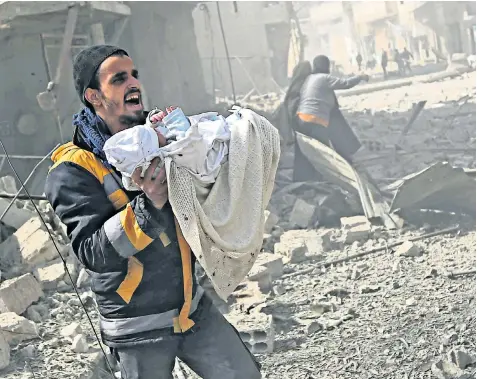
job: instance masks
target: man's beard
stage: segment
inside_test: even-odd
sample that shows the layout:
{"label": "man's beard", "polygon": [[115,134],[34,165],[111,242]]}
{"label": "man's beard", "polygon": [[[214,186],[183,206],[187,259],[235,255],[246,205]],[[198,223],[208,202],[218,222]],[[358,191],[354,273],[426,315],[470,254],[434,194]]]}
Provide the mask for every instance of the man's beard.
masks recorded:
{"label": "man's beard", "polygon": [[147,113],[144,111],[136,111],[134,115],[121,115],[119,118],[120,123],[126,127],[129,128],[133,127],[137,125],[142,125],[146,123],[147,117]]}
{"label": "man's beard", "polygon": [[[137,125],[142,125],[146,123],[147,119],[147,112],[142,110],[140,111],[135,111],[134,114],[128,115],[123,115],[119,116],[119,122],[127,128],[131,128]],[[108,99],[103,95],[103,99],[106,109],[112,110],[118,108],[118,104]]]}

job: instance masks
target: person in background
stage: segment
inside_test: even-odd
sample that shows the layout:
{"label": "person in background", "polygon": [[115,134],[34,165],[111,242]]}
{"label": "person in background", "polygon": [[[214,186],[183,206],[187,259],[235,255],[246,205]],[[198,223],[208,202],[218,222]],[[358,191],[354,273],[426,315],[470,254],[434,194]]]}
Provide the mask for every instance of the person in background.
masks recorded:
{"label": "person in background", "polygon": [[[364,81],[369,81],[369,76],[364,74],[347,78],[340,78],[330,75],[330,61],[327,56],[319,55],[313,61],[313,71],[302,86],[297,113],[298,120],[297,131],[308,136],[316,139],[327,146],[332,148],[345,159],[350,161],[353,154],[360,148],[361,144],[347,123],[339,109],[339,105],[334,90],[349,89]],[[299,181],[303,178],[308,181],[309,174],[304,167],[311,165],[297,145],[295,153],[295,179]]]}
{"label": "person in background", "polygon": [[404,66],[403,61],[401,55],[397,49],[394,49],[393,54],[393,60],[396,62],[398,70],[398,73],[401,77],[404,73]]}
{"label": "person in background", "polygon": [[381,65],[383,72],[385,80],[386,79],[388,75],[387,73],[388,57],[387,52],[383,48],[381,55]]}
{"label": "person in background", "polygon": [[361,71],[362,63],[363,59],[360,53],[358,52],[357,56],[356,57],[356,63],[357,61],[359,71]]}
{"label": "person in background", "polygon": [[411,59],[414,60],[414,58],[412,54],[408,51],[406,47],[404,47],[403,51],[400,55],[403,62],[403,72],[405,73],[407,69],[410,72],[408,73],[412,73],[410,62]]}

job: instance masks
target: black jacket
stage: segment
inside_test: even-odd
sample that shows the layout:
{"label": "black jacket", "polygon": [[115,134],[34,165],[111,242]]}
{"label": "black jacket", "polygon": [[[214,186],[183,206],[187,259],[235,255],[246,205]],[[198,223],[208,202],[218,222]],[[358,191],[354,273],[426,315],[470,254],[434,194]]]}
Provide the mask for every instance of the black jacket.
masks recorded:
{"label": "black jacket", "polygon": [[79,133],[75,132],[73,141],[58,148],[52,156],[53,164],[46,181],[45,193],[55,212],[66,226],[73,250],[92,278],[92,289],[95,293],[101,317],[100,324],[103,340],[108,346],[115,347],[161,339],[167,336],[186,331],[190,326],[179,325],[177,316],[185,302],[184,276],[191,281],[193,299],[189,313],[193,321],[195,309],[203,305],[201,288],[197,286],[194,271],[195,257],[191,257],[183,263],[185,255],[181,251],[176,231],[174,215],[168,202],[161,211],[153,207],[142,192],[125,192],[118,173],[105,167],[97,156],[91,152]]}

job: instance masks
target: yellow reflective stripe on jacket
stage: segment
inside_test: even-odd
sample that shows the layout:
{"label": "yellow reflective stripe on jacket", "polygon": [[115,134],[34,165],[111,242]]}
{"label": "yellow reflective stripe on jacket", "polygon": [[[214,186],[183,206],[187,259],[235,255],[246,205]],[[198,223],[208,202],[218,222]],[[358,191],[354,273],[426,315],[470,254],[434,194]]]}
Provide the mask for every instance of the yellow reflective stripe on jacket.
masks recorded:
{"label": "yellow reflective stripe on jacket", "polygon": [[52,157],[55,162],[50,171],[57,167],[60,164],[64,162],[71,162],[76,164],[83,168],[95,176],[102,185],[108,198],[112,202],[115,209],[121,209],[130,201],[118,182],[119,178],[115,176],[112,171],[108,170],[94,154],[78,147],[71,142],[66,144],[59,147]]}
{"label": "yellow reflective stripe on jacket", "polygon": [[144,270],[143,265],[137,258],[133,257],[128,257],[128,270],[125,278],[120,285],[116,291],[121,298],[128,304],[129,304],[134,293],[137,289],[142,280]]}
{"label": "yellow reflective stripe on jacket", "polygon": [[124,209],[106,221],[104,225],[104,231],[110,243],[122,257],[127,258],[134,255],[148,246],[153,240],[140,228],[133,210],[129,203]]}

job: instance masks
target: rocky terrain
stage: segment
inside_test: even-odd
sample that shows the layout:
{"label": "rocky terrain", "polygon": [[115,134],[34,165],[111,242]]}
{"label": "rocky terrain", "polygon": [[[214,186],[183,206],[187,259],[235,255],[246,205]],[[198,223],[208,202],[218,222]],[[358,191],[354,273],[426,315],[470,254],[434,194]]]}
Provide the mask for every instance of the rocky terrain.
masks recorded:
{"label": "rocky terrain", "polygon": [[[268,213],[263,251],[248,278],[225,303],[215,299],[263,366],[264,378],[290,379],[337,378],[475,378],[476,323],[475,286],[476,250],[475,219],[443,217],[438,224],[405,225],[402,229],[392,230],[369,223],[359,212],[359,201],[335,186],[324,186],[330,196],[339,193],[354,210],[353,218],[336,217],[333,227],[308,227],[311,215],[300,201],[317,206],[316,192],[324,189],[309,183],[285,197],[289,203],[277,210],[275,197]],[[31,205],[18,200],[3,220],[0,249],[0,377],[9,379],[46,378],[52,379],[75,378],[87,379],[111,377],[103,355],[81,303],[85,306],[98,334],[98,316],[86,272],[82,270],[69,248],[63,227],[46,203],[40,201],[39,208],[48,226],[43,225]],[[382,187],[437,162],[448,161],[457,167],[475,168],[475,71],[456,78],[339,98],[348,119],[365,146],[356,159]],[[401,131],[409,118],[412,104],[427,99],[426,105],[406,136],[401,139]],[[291,154],[284,152],[280,177],[286,179],[290,174]],[[195,378],[182,364],[175,373],[177,379]],[[11,179],[2,178],[0,192],[15,192]],[[48,233],[54,238],[72,276],[71,280]],[[80,300],[73,290],[70,280],[78,284]],[[109,357],[114,372],[118,369],[114,361]]]}

